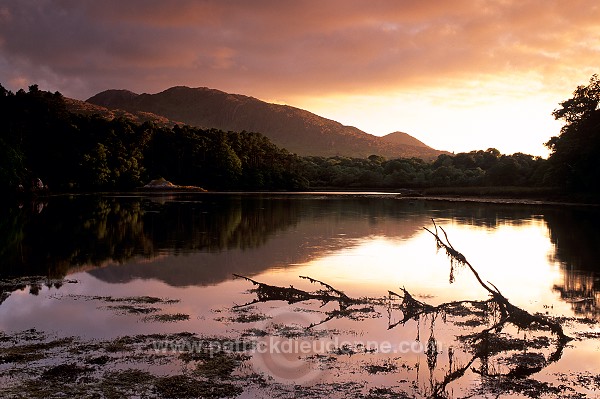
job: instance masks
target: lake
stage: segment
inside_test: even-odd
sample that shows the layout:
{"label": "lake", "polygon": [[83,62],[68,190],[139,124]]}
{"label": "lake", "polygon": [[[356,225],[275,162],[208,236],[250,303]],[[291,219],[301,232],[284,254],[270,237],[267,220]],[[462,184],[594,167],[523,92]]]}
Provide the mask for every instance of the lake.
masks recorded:
{"label": "lake", "polygon": [[[600,389],[600,232],[600,209],[592,207],[488,203],[411,199],[383,193],[346,193],[176,194],[166,195],[92,195],[58,196],[2,210],[0,228],[0,379],[5,397],[60,397],[66,395],[85,397],[338,397],[391,398],[414,397],[596,397]],[[524,329],[502,303],[494,300],[467,265],[451,260],[432,235],[437,225],[439,236],[462,253],[488,287],[494,288],[523,314],[534,315],[535,322]],[[560,325],[570,339],[563,342],[541,319]]]}

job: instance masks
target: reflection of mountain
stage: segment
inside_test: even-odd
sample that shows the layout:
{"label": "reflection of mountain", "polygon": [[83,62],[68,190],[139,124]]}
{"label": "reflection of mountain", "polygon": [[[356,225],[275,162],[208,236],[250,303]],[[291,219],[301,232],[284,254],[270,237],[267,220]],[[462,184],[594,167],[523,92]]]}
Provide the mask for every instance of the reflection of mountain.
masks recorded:
{"label": "reflection of mountain", "polygon": [[327,248],[336,249],[347,245],[347,241],[375,234],[407,238],[428,222],[428,217],[445,218],[456,217],[468,223],[492,225],[502,218],[518,219],[529,215],[495,206],[461,205],[427,202],[409,202],[395,198],[353,195],[349,194],[340,196],[267,194],[246,195],[188,194],[189,195],[109,197],[85,196],[52,198],[42,210],[29,206],[4,212],[0,221],[0,276],[44,275],[59,278],[76,271],[89,270],[106,264],[124,264],[117,269],[114,265],[93,274],[110,281],[121,281],[136,277],[157,278],[175,285],[213,283],[225,279],[233,272],[250,274],[287,264],[305,262]]}
{"label": "reflection of mountain", "polygon": [[[231,278],[233,273],[252,275],[272,268],[283,267],[293,264],[306,262],[326,252],[346,247],[354,240],[373,234],[408,238],[420,229],[423,223],[427,223],[426,212],[419,206],[420,212],[415,213],[416,207],[405,202],[396,200],[338,198],[334,199],[280,196],[275,198],[265,199],[265,204],[278,204],[296,216],[295,222],[271,235],[259,245],[250,247],[239,246],[239,241],[235,241],[225,249],[214,251],[201,249],[174,253],[172,248],[165,248],[167,254],[177,254],[182,256],[165,256],[148,263],[132,262],[126,265],[114,265],[92,270],[88,272],[101,280],[109,282],[122,282],[137,278],[155,278],[174,286],[212,284]],[[278,222],[258,217],[265,224],[254,226],[259,230]],[[249,206],[242,212],[242,216],[260,212],[260,208]],[[250,199],[241,199],[242,204]]]}
{"label": "reflection of mountain", "polygon": [[207,193],[160,196],[84,196],[51,198],[41,211],[36,207],[0,211],[0,276],[42,275],[60,278],[69,273],[86,270],[98,278],[110,282],[122,282],[137,278],[155,278],[176,286],[212,284],[225,280],[235,273],[252,275],[273,268],[306,262],[328,251],[334,251],[347,246],[355,240],[374,235],[401,238],[408,238],[430,223],[429,218],[434,217],[442,224],[451,218],[459,223],[493,227],[501,223],[518,224],[535,218],[546,219],[551,238],[556,247],[556,259],[565,265],[565,284],[558,288],[566,298],[586,298],[597,297],[599,282],[592,272],[600,255],[600,238],[595,228],[599,221],[599,212],[573,208],[525,207],[511,205],[409,201],[390,196],[262,194],[242,195],[224,195]]}
{"label": "reflection of mountain", "polygon": [[[215,205],[228,202],[230,206],[206,212],[204,218],[195,220],[186,210],[190,203],[178,201],[163,205],[158,214],[144,217],[147,236],[152,237],[154,253],[168,255],[148,262],[136,261],[89,270],[91,275],[108,282],[125,282],[135,278],[155,278],[175,286],[213,284],[230,278],[233,273],[251,275],[270,269],[308,261],[329,251],[335,251],[348,246],[355,240],[375,235],[407,239],[430,223],[430,218],[457,218],[467,224],[494,226],[500,221],[510,220],[513,224],[531,217],[530,211],[508,206],[472,204],[457,204],[436,202],[411,202],[391,197],[371,197],[356,195],[326,196],[275,195],[217,196],[208,194],[200,197],[203,202],[195,205],[202,207],[212,198]],[[221,244],[213,247],[210,243],[214,241]]]}
{"label": "reflection of mountain", "polygon": [[563,283],[554,287],[561,294],[561,298],[571,303],[575,313],[587,317],[600,319],[600,232],[597,228],[600,224],[600,209],[585,209],[575,208],[573,209],[563,209],[546,213],[544,217],[548,224],[551,240],[556,248],[553,260],[561,263],[563,270]]}

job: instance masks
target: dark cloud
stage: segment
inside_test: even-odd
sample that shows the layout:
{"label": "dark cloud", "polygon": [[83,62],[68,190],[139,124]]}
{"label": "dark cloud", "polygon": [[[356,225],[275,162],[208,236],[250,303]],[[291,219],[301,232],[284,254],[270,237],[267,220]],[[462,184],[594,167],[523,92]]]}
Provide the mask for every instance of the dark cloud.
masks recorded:
{"label": "dark cloud", "polygon": [[34,82],[81,99],[107,88],[127,88],[137,91],[155,92],[177,84],[206,86],[268,98],[350,92],[356,93],[419,85],[433,85],[450,80],[534,71],[542,81],[552,82],[565,73],[600,64],[599,28],[600,10],[595,0],[583,1],[413,1],[283,1],[261,0],[245,1],[71,0],[10,0],[0,3],[0,82],[9,87]]}

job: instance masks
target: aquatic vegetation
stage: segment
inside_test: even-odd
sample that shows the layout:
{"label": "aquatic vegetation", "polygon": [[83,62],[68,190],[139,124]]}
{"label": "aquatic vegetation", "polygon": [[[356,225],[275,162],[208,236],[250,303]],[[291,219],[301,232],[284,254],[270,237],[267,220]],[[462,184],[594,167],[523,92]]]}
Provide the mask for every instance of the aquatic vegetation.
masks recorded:
{"label": "aquatic vegetation", "polygon": [[176,322],[189,320],[189,315],[181,313],[177,313],[173,314],[158,314],[146,316],[142,320],[146,322],[160,322],[165,323],[172,322]]}

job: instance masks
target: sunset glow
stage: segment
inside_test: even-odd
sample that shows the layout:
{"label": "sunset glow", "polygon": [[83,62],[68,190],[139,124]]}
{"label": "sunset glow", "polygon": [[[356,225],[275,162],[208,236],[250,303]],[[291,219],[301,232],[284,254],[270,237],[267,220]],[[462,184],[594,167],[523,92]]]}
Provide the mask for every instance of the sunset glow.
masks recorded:
{"label": "sunset glow", "polygon": [[299,107],[376,135],[399,131],[407,132],[434,148],[458,152],[495,147],[504,153],[522,152],[547,156],[543,143],[559,132],[560,126],[550,114],[580,84],[585,84],[600,64],[600,6],[594,0],[562,1],[343,1],[177,1],[106,1],[100,2],[47,0],[36,2],[7,1],[0,3],[0,84],[13,91],[37,82],[42,90],[59,91],[69,97],[84,99],[112,87],[153,94],[176,85],[208,87]]}

